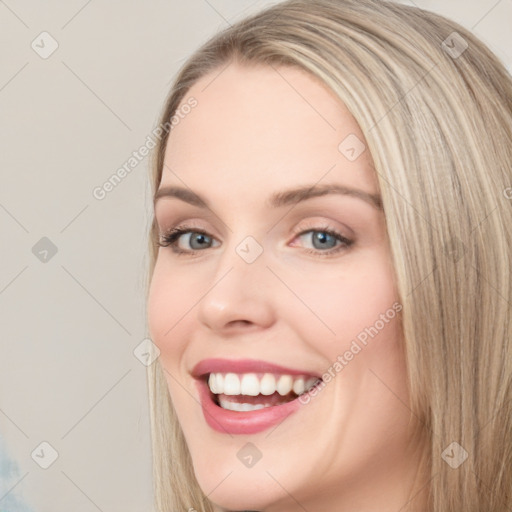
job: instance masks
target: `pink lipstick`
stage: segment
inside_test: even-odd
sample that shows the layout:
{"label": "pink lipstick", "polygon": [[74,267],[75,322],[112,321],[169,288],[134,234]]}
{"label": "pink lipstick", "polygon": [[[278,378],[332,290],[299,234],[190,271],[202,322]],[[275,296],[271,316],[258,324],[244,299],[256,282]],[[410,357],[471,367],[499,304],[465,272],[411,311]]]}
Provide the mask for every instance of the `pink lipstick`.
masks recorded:
{"label": "pink lipstick", "polygon": [[294,369],[259,360],[250,360],[208,359],[200,362],[194,367],[192,374],[196,379],[203,412],[207,424],[216,431],[231,434],[252,434],[260,432],[277,425],[300,408],[299,396],[321,382],[321,378],[309,370]]}

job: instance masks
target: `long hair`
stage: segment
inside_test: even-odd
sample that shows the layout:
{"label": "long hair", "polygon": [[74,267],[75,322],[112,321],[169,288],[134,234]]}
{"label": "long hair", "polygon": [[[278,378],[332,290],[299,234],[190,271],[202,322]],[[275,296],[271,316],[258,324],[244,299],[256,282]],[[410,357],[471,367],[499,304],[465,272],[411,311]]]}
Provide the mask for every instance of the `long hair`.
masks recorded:
{"label": "long hair", "polygon": [[[411,413],[420,420],[425,441],[421,466],[429,476],[429,512],[506,512],[512,508],[512,324],[510,318],[512,279],[512,78],[494,54],[467,29],[443,17],[420,9],[380,0],[288,0],[255,14],[216,34],[189,58],[176,77],[162,113],[161,124],[169,123],[195,81],[212,71],[220,72],[232,63],[295,66],[318,78],[343,102],[359,124],[371,154],[380,189],[402,311]],[[197,484],[186,444],[171,401],[159,359],[148,370],[155,500],[158,512],[185,511],[193,507],[199,512],[216,510]],[[168,132],[154,150],[151,182],[154,194],[160,183]],[[148,293],[158,249],[157,224],[153,218],[149,239]]]}

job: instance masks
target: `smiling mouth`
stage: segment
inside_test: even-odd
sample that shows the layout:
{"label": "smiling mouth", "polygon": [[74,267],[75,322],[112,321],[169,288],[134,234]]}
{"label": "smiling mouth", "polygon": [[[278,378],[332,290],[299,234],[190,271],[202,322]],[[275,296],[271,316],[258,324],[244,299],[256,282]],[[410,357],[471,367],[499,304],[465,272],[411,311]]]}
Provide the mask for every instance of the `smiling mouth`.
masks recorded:
{"label": "smiling mouth", "polygon": [[213,402],[222,409],[239,412],[247,412],[281,405],[291,402],[320,383],[323,379],[306,375],[295,375],[264,373],[246,373],[240,374],[215,372],[205,376],[206,383],[210,391]]}

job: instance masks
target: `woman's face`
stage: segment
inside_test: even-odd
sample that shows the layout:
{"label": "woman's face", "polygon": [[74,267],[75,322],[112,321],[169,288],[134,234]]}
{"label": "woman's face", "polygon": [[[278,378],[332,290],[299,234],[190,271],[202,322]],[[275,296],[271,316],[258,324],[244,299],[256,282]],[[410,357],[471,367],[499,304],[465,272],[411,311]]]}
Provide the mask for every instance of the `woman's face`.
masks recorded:
{"label": "woman's face", "polygon": [[[369,152],[357,123],[342,104],[310,75],[292,67],[243,67],[234,63],[223,70],[217,69],[194,84],[183,101],[195,106],[177,110],[182,114],[169,137],[155,214],[162,235],[177,227],[186,231],[160,246],[148,301],[148,321],[153,342],[157,345],[172,400],[188,445],[198,483],[211,501],[229,509],[286,510],[375,510],[398,510],[405,505],[414,474],[411,453],[406,453],[409,414],[397,295],[383,212],[379,207],[379,192]],[[324,380],[308,393],[297,396],[319,376]]]}

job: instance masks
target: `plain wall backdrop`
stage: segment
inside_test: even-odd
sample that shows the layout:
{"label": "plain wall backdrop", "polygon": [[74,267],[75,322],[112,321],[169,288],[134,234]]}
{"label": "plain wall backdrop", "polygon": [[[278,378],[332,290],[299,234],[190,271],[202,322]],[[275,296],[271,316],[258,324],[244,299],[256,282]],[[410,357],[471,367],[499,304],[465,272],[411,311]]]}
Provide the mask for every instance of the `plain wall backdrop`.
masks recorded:
{"label": "plain wall backdrop", "polygon": [[[134,163],[132,154],[144,145],[158,121],[159,113],[175,73],[190,53],[215,32],[242,17],[277,2],[240,0],[160,0],[131,2],[92,0],[33,2],[0,0],[0,152],[1,156],[0,225],[3,243],[0,253],[0,511],[17,512],[131,512],[152,510],[151,459],[146,384],[142,342],[147,336],[144,296],[147,236],[152,214],[147,157]],[[403,0],[409,4],[446,15],[473,31],[512,69],[512,0]],[[131,171],[108,193],[103,185],[123,165]]]}

